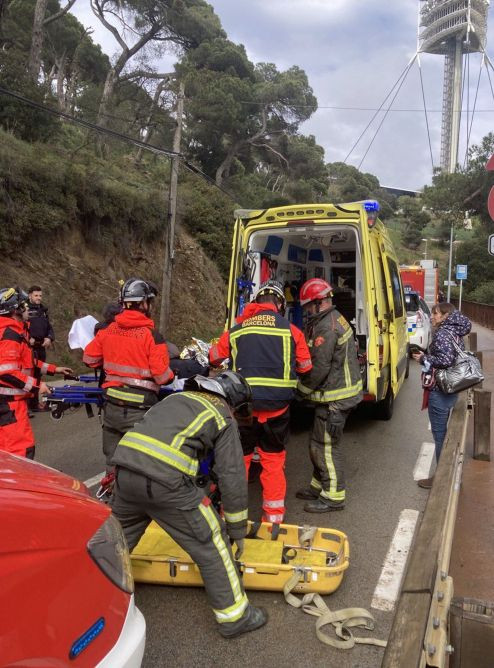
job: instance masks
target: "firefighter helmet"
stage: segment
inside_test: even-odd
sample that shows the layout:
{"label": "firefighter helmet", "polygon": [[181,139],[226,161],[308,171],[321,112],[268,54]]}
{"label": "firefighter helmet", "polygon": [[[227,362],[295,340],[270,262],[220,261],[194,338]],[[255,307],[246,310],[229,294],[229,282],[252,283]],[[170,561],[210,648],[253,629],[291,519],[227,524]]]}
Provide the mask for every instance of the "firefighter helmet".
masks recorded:
{"label": "firefighter helmet", "polygon": [[143,280],[138,278],[130,278],[121,286],[119,300],[121,304],[128,302],[134,302],[139,303],[156,297],[158,293],[156,286],[152,282]]}
{"label": "firefighter helmet", "polygon": [[256,293],[255,298],[256,302],[260,296],[271,295],[277,298],[281,303],[281,310],[284,311],[286,307],[286,298],[284,292],[283,285],[279,281],[273,279],[263,282]]}
{"label": "firefighter helmet", "polygon": [[332,296],[332,286],[326,281],[320,278],[312,278],[304,283],[301,288],[299,294],[300,304],[304,306],[314,301],[318,301]]}
{"label": "firefighter helmet", "polygon": [[201,390],[222,396],[233,409],[237,409],[242,405],[249,404],[252,400],[252,394],[250,386],[244,378],[239,374],[230,370],[223,372],[214,378],[210,378],[199,375],[195,375],[185,381],[184,390]]}
{"label": "firefighter helmet", "polygon": [[0,315],[9,315],[23,308],[28,302],[28,296],[24,291],[17,287],[15,288],[6,288],[0,289]]}

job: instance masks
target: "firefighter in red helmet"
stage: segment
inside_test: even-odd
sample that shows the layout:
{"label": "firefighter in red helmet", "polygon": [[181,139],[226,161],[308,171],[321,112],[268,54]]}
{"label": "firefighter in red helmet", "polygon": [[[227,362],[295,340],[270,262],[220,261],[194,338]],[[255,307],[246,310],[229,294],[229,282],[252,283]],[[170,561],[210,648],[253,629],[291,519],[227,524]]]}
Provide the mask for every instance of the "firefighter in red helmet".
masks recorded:
{"label": "firefighter in red helmet", "polygon": [[143,417],[145,411],[158,401],[158,393],[160,386],[170,382],[174,375],[169,366],[169,358],[167,346],[163,337],[154,327],[154,323],[150,316],[152,300],[157,296],[157,289],[152,283],[138,278],[130,278],[121,286],[119,300],[123,309],[109,326],[99,330],[94,338],[84,349],[83,361],[89,366],[95,368],[103,368],[105,375],[103,386],[105,399],[103,429],[103,449],[106,459],[107,472],[112,470],[111,460],[118,442],[126,432],[130,428]]}
{"label": "firefighter in red helmet", "polygon": [[341,441],[343,430],[348,414],[362,399],[362,382],[353,331],[350,325],[332,304],[332,286],[323,279],[313,278],[303,284],[299,294],[300,302],[307,315],[306,336],[313,364],[312,370],[300,380],[297,390],[302,397],[315,405],[314,423],[310,443],[310,455],[313,466],[313,474],[309,487],[298,491],[296,496],[307,501],[304,507],[305,512],[316,513],[342,509],[345,504],[345,485]]}
{"label": "firefighter in red helmet", "polygon": [[219,342],[210,349],[210,362],[214,365],[230,357],[232,369],[242,375],[253,389],[253,424],[239,426],[247,473],[256,447],[260,458],[261,471],[260,478],[263,491],[263,520],[279,524],[284,520],[285,508],[286,481],[284,471],[286,455],[285,447],[289,436],[289,404],[294,396],[297,383],[297,374],[307,374],[312,367],[309,351],[301,331],[284,317],[286,303],[283,287],[278,281],[269,280],[260,286],[254,301],[248,304],[233,328],[222,335]]}
{"label": "firefighter in red helmet", "polygon": [[18,288],[0,288],[0,450],[33,459],[35,452],[34,436],[29,422],[27,400],[33,397],[33,389],[38,390],[40,395],[49,393],[49,388],[44,382],[34,378],[34,366],[42,373],[54,374],[58,373],[71,374],[72,370],[67,367],[58,366],[34,359],[32,349],[29,345],[29,339],[27,322],[29,314],[27,294]]}

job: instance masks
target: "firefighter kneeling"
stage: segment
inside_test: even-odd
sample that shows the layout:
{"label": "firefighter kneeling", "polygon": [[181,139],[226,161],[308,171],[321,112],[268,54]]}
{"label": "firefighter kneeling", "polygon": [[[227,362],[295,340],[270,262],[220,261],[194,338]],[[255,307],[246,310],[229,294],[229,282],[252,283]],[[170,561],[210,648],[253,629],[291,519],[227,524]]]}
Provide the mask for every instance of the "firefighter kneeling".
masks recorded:
{"label": "firefighter kneeling", "polygon": [[[136,546],[151,520],[155,520],[191,557],[200,569],[208,597],[223,637],[232,638],[266,624],[267,612],[250,605],[236,569],[229,540],[235,541],[241,553],[247,526],[247,484],[238,429],[230,409],[237,415],[246,417],[251,411],[251,390],[245,380],[235,372],[227,371],[212,379],[197,375],[186,381],[184,392],[173,394],[151,408],[140,422],[120,440],[113,458],[116,469],[116,482],[112,509],[123,528],[130,550]],[[204,493],[194,482],[199,468],[199,463],[212,449],[214,453],[214,465],[222,498],[225,522],[221,519]]]}

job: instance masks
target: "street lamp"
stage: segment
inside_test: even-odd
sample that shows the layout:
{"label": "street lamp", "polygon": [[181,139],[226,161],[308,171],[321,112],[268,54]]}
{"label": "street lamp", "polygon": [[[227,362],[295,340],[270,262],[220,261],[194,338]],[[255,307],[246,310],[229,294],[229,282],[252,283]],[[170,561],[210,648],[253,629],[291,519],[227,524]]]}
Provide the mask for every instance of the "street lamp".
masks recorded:
{"label": "street lamp", "polygon": [[425,261],[426,259],[427,261],[427,245],[428,239],[424,238],[422,238],[421,241],[425,242],[425,252],[423,253]]}

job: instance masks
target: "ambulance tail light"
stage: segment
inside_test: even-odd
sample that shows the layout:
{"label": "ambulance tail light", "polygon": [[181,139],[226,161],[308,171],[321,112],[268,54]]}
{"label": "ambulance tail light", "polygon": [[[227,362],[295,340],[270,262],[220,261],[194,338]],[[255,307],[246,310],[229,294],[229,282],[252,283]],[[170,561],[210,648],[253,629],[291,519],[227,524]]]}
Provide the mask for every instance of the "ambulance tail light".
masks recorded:
{"label": "ambulance tail light", "polygon": [[418,311],[416,317],[416,326],[419,327],[423,327],[424,323],[424,320],[422,315],[420,311]]}

